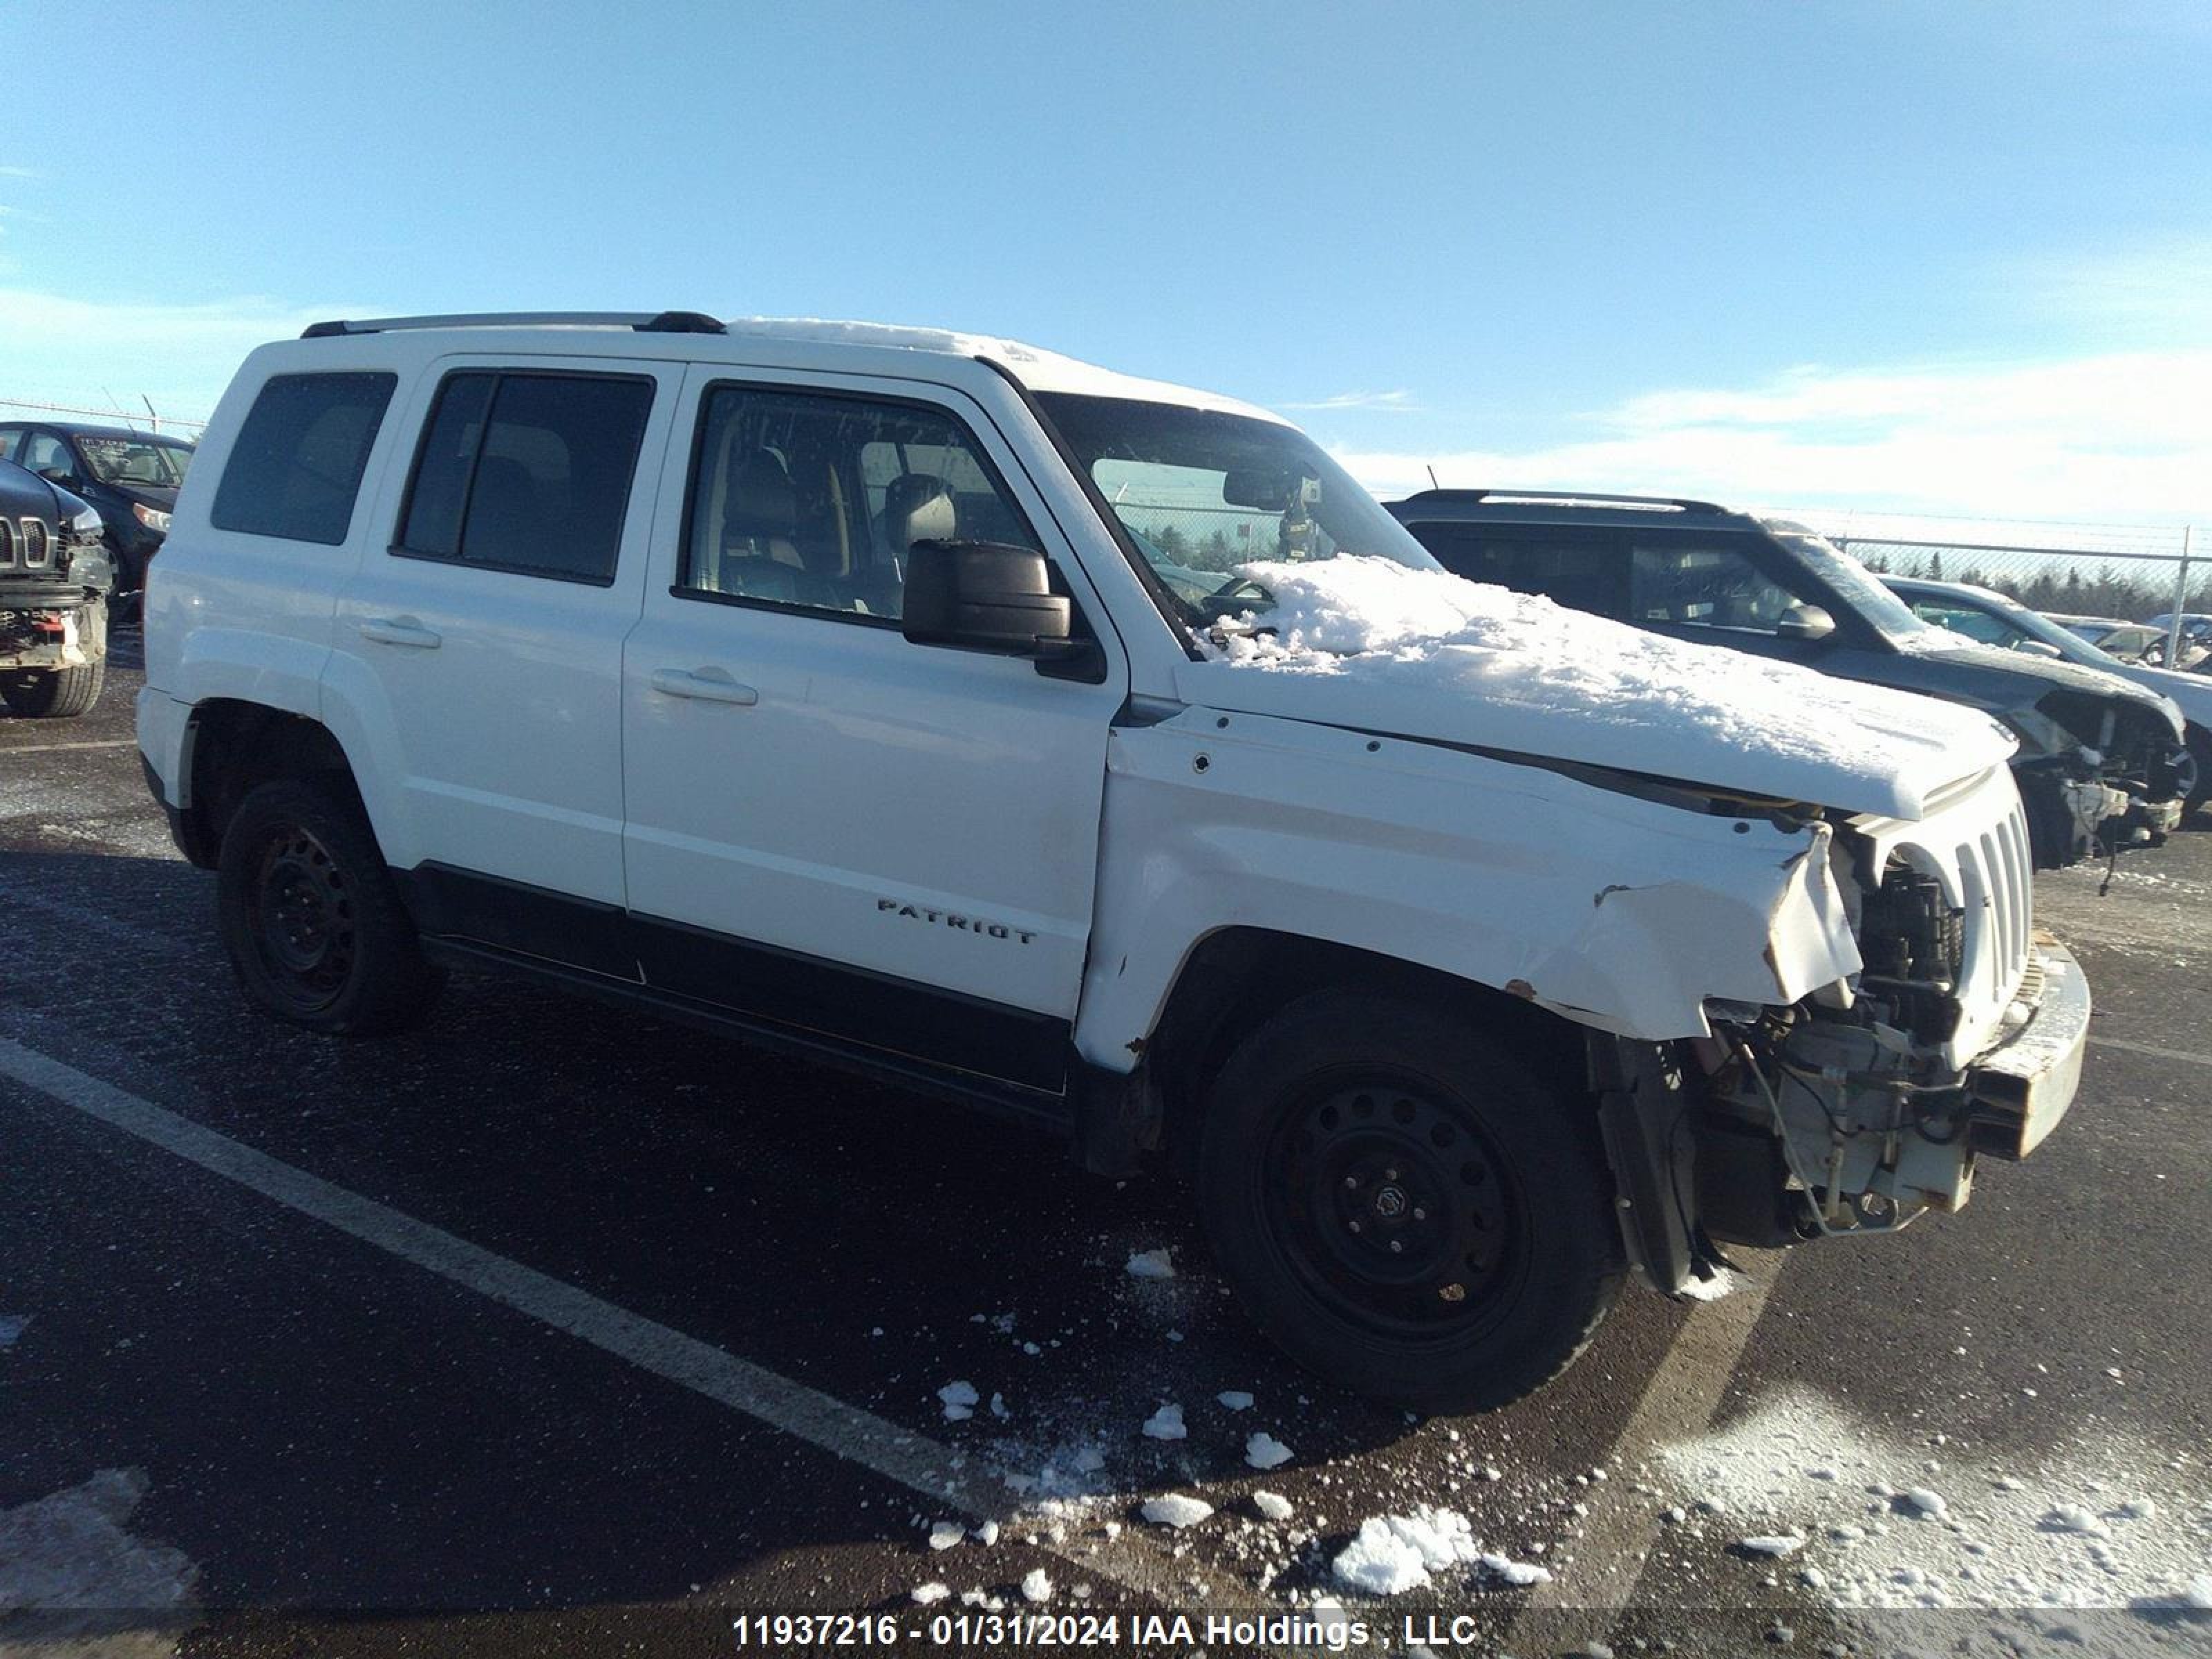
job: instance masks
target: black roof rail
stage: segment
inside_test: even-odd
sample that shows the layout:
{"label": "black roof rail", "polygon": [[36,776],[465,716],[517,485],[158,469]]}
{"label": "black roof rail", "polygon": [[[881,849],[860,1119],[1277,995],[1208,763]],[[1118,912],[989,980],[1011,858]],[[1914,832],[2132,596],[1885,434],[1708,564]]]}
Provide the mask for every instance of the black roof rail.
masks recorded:
{"label": "black roof rail", "polygon": [[305,339],[416,330],[469,327],[590,327],[627,328],[638,332],[726,333],[725,324],[701,312],[670,310],[656,313],[562,312],[467,313],[318,321],[303,331],[300,337]]}
{"label": "black roof rail", "polygon": [[1731,510],[1719,504],[1693,498],[1663,497],[1595,491],[1569,491],[1504,489],[1463,489],[1437,488],[1419,492],[1403,499],[1407,503],[1455,501],[1472,503],[1490,500],[1577,502],[1668,507],[1686,512],[1726,514]]}

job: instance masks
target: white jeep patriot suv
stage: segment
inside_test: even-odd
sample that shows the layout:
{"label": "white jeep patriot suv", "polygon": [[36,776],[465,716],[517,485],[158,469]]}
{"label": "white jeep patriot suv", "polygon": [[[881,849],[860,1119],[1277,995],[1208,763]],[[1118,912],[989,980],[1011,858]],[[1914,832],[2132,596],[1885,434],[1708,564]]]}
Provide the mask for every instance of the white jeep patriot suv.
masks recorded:
{"label": "white jeep patriot suv", "polygon": [[1056,1126],[1090,1168],[1123,1174],[1156,1148],[1183,1161],[1218,1263],[1259,1325],[1306,1366],[1357,1389],[1426,1410],[1491,1406],[1541,1384],[1579,1352],[1631,1269],[1671,1294],[1713,1271],[1720,1245],[1884,1231],[1966,1200],[1977,1155],[2024,1156],[2068,1107],[2089,1006],[2071,958],[2032,927],[2026,834],[2003,732],[1977,712],[1653,635],[1446,574],[1319,447],[1263,410],[999,341],[927,331],[665,314],[414,319],[325,324],[249,357],[210,424],[150,581],[138,734],[150,782],[187,857],[216,872],[220,931],[247,996],[280,1018],[334,1035],[389,1031],[423,1014],[448,963],[495,964]]}

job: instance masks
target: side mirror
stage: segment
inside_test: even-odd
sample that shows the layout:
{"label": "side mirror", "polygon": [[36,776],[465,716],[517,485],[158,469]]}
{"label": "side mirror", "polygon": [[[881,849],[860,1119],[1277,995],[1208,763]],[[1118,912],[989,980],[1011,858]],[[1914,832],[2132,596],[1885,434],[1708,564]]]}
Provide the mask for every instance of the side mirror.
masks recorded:
{"label": "side mirror", "polygon": [[915,541],[908,550],[903,587],[902,630],[909,642],[1036,659],[1042,663],[1065,662],[1097,652],[1096,643],[1074,636],[1074,608],[1071,598],[1051,591],[1051,568],[1044,555],[1034,550],[984,541]]}
{"label": "side mirror", "polygon": [[2063,653],[2056,647],[2046,641],[2030,638],[2023,638],[2015,642],[2013,648],[2021,653],[2051,659],[2063,659]]}
{"label": "side mirror", "polygon": [[39,470],[38,476],[50,483],[64,488],[75,489],[81,482],[76,474],[67,466],[56,466]]}
{"label": "side mirror", "polygon": [[1832,617],[1823,606],[1799,603],[1790,605],[1778,620],[1775,631],[1778,637],[1811,642],[1823,640],[1835,633],[1836,624]]}

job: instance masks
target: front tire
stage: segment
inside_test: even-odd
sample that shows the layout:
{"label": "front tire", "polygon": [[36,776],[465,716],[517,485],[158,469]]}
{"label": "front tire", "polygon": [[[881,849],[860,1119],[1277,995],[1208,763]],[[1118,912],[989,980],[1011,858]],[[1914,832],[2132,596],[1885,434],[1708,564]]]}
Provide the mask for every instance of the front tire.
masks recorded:
{"label": "front tire", "polygon": [[342,784],[316,777],[276,781],[254,788],[242,801],[224,830],[218,865],[218,916],[221,936],[243,990],[254,1005],[281,1019],[325,1034],[357,1036],[398,1030],[418,1021],[434,1000],[443,978],[422,956],[418,938],[357,802]]}
{"label": "front tire", "polygon": [[1252,1319],[1279,1346],[1311,1370],[1364,1395],[1430,1413],[1488,1410],[1524,1396],[1559,1374],[1588,1344],[1618,1292],[1625,1271],[1601,1149],[1586,1104],[1540,1085],[1511,1054],[1470,1027],[1468,1016],[1366,992],[1328,989],[1295,1000],[1249,1035],[1224,1065],[1206,1103],[1198,1158],[1198,1195],[1214,1255]]}

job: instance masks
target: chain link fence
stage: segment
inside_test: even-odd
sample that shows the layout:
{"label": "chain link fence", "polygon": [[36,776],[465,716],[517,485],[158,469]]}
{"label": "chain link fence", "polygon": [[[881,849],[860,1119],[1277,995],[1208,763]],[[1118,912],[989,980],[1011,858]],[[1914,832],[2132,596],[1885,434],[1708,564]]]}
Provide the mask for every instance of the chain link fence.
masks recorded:
{"label": "chain link fence", "polygon": [[149,398],[141,398],[137,410],[110,404],[103,405],[89,400],[34,399],[0,396],[0,420],[33,420],[42,416],[94,422],[153,434],[168,433],[195,440],[208,424],[205,419],[166,413],[158,409]]}
{"label": "chain link fence", "polygon": [[2192,526],[2150,526],[2021,521],[1876,513],[1809,510],[1782,514],[1814,529],[1881,574],[1964,583],[2000,592],[2039,611],[2134,622],[2212,613],[2212,550],[2197,547]]}

